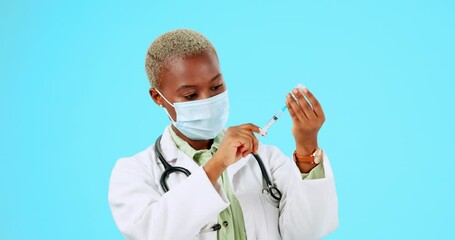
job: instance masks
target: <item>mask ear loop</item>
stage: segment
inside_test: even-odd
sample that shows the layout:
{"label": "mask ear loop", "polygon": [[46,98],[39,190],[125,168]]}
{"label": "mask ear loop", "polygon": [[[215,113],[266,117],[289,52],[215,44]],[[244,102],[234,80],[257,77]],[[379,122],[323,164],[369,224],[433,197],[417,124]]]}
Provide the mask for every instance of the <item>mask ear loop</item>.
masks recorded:
{"label": "mask ear loop", "polygon": [[[160,103],[160,107],[162,107],[165,111],[169,118],[170,118],[171,122],[175,124],[177,122],[173,120],[173,119],[165,107],[161,104]],[[170,105],[175,108],[173,104],[168,101],[160,91],[156,88],[155,89],[162,98]]]}
{"label": "mask ear loop", "polygon": [[[155,89],[159,94],[167,103],[173,107],[174,107],[174,105],[168,101],[160,91],[156,88]],[[162,107],[163,107],[163,105],[159,105]]]}

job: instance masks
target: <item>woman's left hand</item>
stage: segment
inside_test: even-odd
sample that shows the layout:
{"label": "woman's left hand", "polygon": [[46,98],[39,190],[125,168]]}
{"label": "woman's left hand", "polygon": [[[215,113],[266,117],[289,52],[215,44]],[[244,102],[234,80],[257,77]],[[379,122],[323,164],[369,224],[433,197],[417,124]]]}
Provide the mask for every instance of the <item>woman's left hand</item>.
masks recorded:
{"label": "woman's left hand", "polygon": [[[301,155],[311,155],[318,146],[317,136],[319,131],[325,120],[325,116],[321,106],[317,99],[314,96],[307,88],[294,88],[291,93],[296,97],[296,101],[290,93],[286,95],[286,105],[293,121],[292,133],[295,139],[296,145],[296,154]],[[304,98],[308,98],[308,101]]]}

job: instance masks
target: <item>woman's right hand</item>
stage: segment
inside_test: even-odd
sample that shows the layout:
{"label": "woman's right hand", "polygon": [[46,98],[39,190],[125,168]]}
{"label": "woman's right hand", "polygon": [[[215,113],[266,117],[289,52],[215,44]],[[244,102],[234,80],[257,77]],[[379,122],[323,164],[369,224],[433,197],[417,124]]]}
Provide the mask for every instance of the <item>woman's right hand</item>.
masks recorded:
{"label": "woman's right hand", "polygon": [[229,166],[244,157],[251,153],[257,153],[258,149],[259,142],[254,133],[260,133],[259,127],[253,124],[249,123],[245,124],[231,127],[226,130],[224,137],[217,151],[214,155],[211,160],[208,161],[204,168],[208,176],[212,183],[215,183],[224,170]]}
{"label": "woman's right hand", "polygon": [[226,168],[240,159],[246,156],[251,153],[257,153],[259,144],[258,139],[254,136],[254,132],[259,133],[259,127],[253,124],[249,123],[241,125],[228,128],[222,141],[219,148],[213,157],[214,158],[222,163]]}

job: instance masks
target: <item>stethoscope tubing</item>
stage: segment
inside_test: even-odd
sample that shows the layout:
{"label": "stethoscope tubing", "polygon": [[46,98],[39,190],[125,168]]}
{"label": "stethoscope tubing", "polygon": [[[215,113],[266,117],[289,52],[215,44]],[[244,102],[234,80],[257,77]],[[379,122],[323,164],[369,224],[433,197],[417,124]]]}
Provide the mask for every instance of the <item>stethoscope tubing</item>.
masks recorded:
{"label": "stethoscope tubing", "polygon": [[[189,170],[182,167],[172,166],[166,161],[161,152],[161,147],[160,143],[162,135],[160,135],[157,139],[155,143],[154,148],[156,155],[164,166],[164,170],[160,178],[160,184],[165,192],[169,191],[169,188],[167,184],[167,180],[170,174],[179,172],[184,174],[189,177],[192,174]],[[264,180],[267,187],[262,190],[267,193],[276,200],[281,200],[282,196],[281,192],[272,183],[265,168],[264,164],[261,158],[258,154],[252,154],[258,163]]]}
{"label": "stethoscope tubing", "polygon": [[267,188],[264,188],[263,191],[267,192],[270,196],[276,200],[281,200],[282,196],[281,192],[275,187],[277,186],[273,185],[270,179],[266,170],[263,162],[261,158],[258,154],[252,154],[257,161],[259,166],[264,180],[267,186]]}
{"label": "stethoscope tubing", "polygon": [[180,172],[186,175],[187,177],[191,175],[191,173],[189,170],[182,167],[174,166],[172,166],[166,161],[161,152],[161,147],[160,143],[161,139],[162,136],[159,136],[156,141],[155,144],[154,149],[156,154],[160,160],[164,167],[164,170],[160,178],[160,184],[164,191],[167,192],[169,191],[169,188],[167,184],[167,180],[170,174]]}

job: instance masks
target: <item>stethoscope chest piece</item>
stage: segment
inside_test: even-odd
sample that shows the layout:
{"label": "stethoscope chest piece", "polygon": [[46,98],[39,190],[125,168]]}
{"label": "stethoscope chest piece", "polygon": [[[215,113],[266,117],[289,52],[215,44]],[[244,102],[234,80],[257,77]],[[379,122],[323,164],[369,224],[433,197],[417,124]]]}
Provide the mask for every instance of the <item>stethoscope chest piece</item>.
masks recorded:
{"label": "stethoscope chest piece", "polygon": [[256,154],[253,154],[253,155],[257,161],[259,166],[266,186],[262,191],[263,194],[266,194],[270,196],[274,199],[278,201],[281,200],[282,196],[282,194],[275,185],[272,184],[272,182],[268,176],[268,175],[263,162],[260,156]]}
{"label": "stethoscope chest piece", "polygon": [[268,186],[262,190],[262,193],[268,195],[274,199],[278,201],[280,201],[282,197],[282,195],[280,191],[274,186]]}

